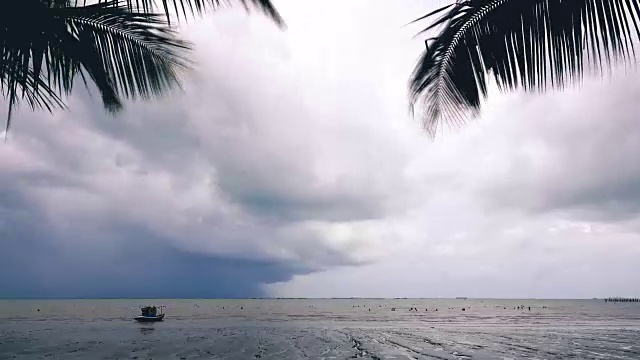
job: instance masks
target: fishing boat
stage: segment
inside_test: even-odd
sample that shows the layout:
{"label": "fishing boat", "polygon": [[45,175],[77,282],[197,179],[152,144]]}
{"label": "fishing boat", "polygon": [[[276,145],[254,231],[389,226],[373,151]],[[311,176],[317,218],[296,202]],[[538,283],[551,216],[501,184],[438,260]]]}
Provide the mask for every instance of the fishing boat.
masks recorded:
{"label": "fishing boat", "polygon": [[140,308],[141,310],[141,315],[134,317],[135,320],[139,322],[156,322],[163,321],[165,314],[163,313],[163,309],[165,306],[145,306]]}

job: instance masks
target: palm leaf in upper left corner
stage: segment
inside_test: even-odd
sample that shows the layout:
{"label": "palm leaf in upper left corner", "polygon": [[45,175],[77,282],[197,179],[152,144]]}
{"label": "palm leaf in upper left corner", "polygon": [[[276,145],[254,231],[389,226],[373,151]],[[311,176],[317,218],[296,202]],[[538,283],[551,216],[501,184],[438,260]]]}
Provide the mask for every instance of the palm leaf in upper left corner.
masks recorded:
{"label": "palm leaf in upper left corner", "polygon": [[102,96],[105,107],[110,110],[120,109],[122,99],[141,97],[146,98],[164,93],[170,88],[179,84],[179,75],[187,66],[188,44],[177,39],[162,16],[152,14],[131,12],[117,0],[85,6],[66,6],[65,1],[16,0],[16,5],[10,13],[4,11],[1,15],[0,40],[3,52],[0,65],[0,78],[4,95],[9,95],[10,107],[18,101],[17,95],[27,87],[36,99],[38,93],[63,95],[71,93],[76,75],[87,76],[95,83]]}
{"label": "palm leaf in upper left corner", "polygon": [[[185,18],[190,15],[199,14],[209,10],[213,10],[234,5],[234,3],[242,6],[249,12],[253,7],[266,15],[280,27],[285,27],[285,22],[271,0],[121,0],[125,4],[130,11],[137,11],[149,13],[154,13],[163,12],[168,20],[173,16],[180,18]],[[108,2],[111,0],[98,0],[98,2]],[[85,0],[75,0],[79,2]]]}
{"label": "palm leaf in upper left corner", "polygon": [[[61,9],[59,16],[64,19],[70,29],[74,39],[61,43],[65,53],[80,63],[82,68],[98,86],[102,93],[106,105],[110,105],[109,101],[121,98],[149,98],[153,96],[161,95],[174,86],[179,85],[180,73],[188,67],[189,44],[178,39],[160,15],[130,12],[127,8],[112,2],[83,7]],[[113,105],[118,106],[117,101]]]}

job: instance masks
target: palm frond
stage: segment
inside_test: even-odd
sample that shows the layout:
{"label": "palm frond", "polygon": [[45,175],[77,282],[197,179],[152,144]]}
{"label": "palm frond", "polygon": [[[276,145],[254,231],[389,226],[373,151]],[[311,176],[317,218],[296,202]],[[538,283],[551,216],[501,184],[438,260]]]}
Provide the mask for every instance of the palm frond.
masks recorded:
{"label": "palm frond", "polygon": [[[138,12],[131,12],[117,0],[84,6],[69,6],[64,0],[18,0],[10,12],[0,13],[0,44],[2,51],[0,62],[0,76],[3,93],[9,100],[12,109],[19,94],[43,101],[32,101],[37,108],[42,104],[56,104],[61,95],[70,93],[77,75],[91,78],[101,93],[104,105],[108,110],[115,111],[119,109],[123,98],[149,97],[162,94],[170,88],[179,84],[179,73],[189,65],[185,57],[188,49],[188,44],[177,39],[162,16]],[[51,98],[52,90],[56,95],[56,101],[44,101]]]}
{"label": "palm frond", "polygon": [[58,94],[45,82],[30,69],[27,73],[16,76],[8,73],[14,69],[4,69],[0,68],[0,93],[4,98],[8,99],[9,105],[8,114],[5,129],[5,137],[11,127],[12,113],[15,107],[19,105],[20,101],[24,101],[33,110],[44,109],[51,112],[56,108],[64,108],[65,106]]}
{"label": "palm frond", "polygon": [[[97,86],[106,109],[113,112],[122,108],[122,99],[148,98],[165,93],[170,87],[179,86],[180,73],[189,67],[187,59],[189,44],[178,39],[169,25],[171,16],[186,17],[233,4],[232,0],[12,0],[10,6],[0,13],[0,93],[9,100],[9,115],[7,129],[10,125],[12,109],[23,99],[33,108],[52,109],[63,105],[61,97],[70,93],[78,76],[86,83],[88,78]],[[284,22],[270,0],[235,0],[249,11],[252,6],[266,14],[283,28]]]}
{"label": "palm frond", "polygon": [[[285,22],[273,4],[271,0],[122,0],[130,11],[139,11],[147,13],[163,12],[169,21],[170,17],[174,15],[180,18],[186,18],[191,15],[199,15],[208,10],[215,10],[219,8],[231,6],[235,3],[244,6],[248,12],[252,7],[257,9],[274,21],[280,27],[285,27]],[[111,1],[109,0],[97,0],[100,2]],[[78,2],[87,0],[75,0]]]}
{"label": "palm frond", "polygon": [[634,44],[640,36],[640,0],[460,0],[431,14],[443,14],[422,32],[429,33],[438,29],[437,35],[426,41],[426,47],[412,74],[409,87],[411,108],[420,107],[423,112],[424,128],[433,136],[443,122],[456,126],[477,115],[483,98],[487,95],[488,76],[492,76],[500,89],[505,91],[521,88],[527,91],[544,91],[550,88],[560,88],[580,82],[586,70],[601,73],[614,63],[635,58]]}
{"label": "palm frond", "polygon": [[179,84],[179,73],[190,65],[185,56],[189,47],[187,43],[177,39],[159,15],[130,12],[124,7],[116,6],[112,3],[103,3],[90,6],[61,9],[56,15],[64,19],[70,31],[71,38],[60,43],[64,53],[76,61],[98,86],[103,96],[103,101],[107,107],[112,106],[115,111],[120,106],[118,101],[121,97],[134,99],[138,97],[146,98],[161,95],[167,90]]}

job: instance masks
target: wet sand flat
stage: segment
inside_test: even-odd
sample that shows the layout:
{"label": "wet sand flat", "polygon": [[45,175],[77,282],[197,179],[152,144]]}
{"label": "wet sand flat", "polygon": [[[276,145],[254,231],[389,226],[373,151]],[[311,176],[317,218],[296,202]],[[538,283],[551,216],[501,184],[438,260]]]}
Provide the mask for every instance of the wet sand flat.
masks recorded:
{"label": "wet sand flat", "polygon": [[[595,300],[574,301],[510,300],[155,300],[146,302],[167,305],[167,320],[161,323],[140,324],[133,321],[139,300],[92,300],[32,301],[0,301],[0,359],[288,359],[528,359],[532,358],[545,359],[636,359],[640,358],[640,304],[608,304]],[[525,309],[514,309],[519,302],[525,305]]]}

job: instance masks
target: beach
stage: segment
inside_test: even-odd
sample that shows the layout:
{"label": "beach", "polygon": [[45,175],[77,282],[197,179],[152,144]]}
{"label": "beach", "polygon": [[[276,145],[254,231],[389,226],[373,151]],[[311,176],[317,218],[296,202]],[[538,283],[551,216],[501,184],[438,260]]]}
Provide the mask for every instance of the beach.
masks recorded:
{"label": "beach", "polygon": [[[601,300],[385,299],[256,299],[248,300],[0,300],[0,359],[7,359],[191,359],[195,358],[224,359],[520,359],[526,358],[555,359],[575,358],[580,359],[636,359],[640,357],[640,303],[606,303]],[[164,322],[151,324],[136,323],[132,318],[139,313],[138,305],[165,305],[167,316]]]}

